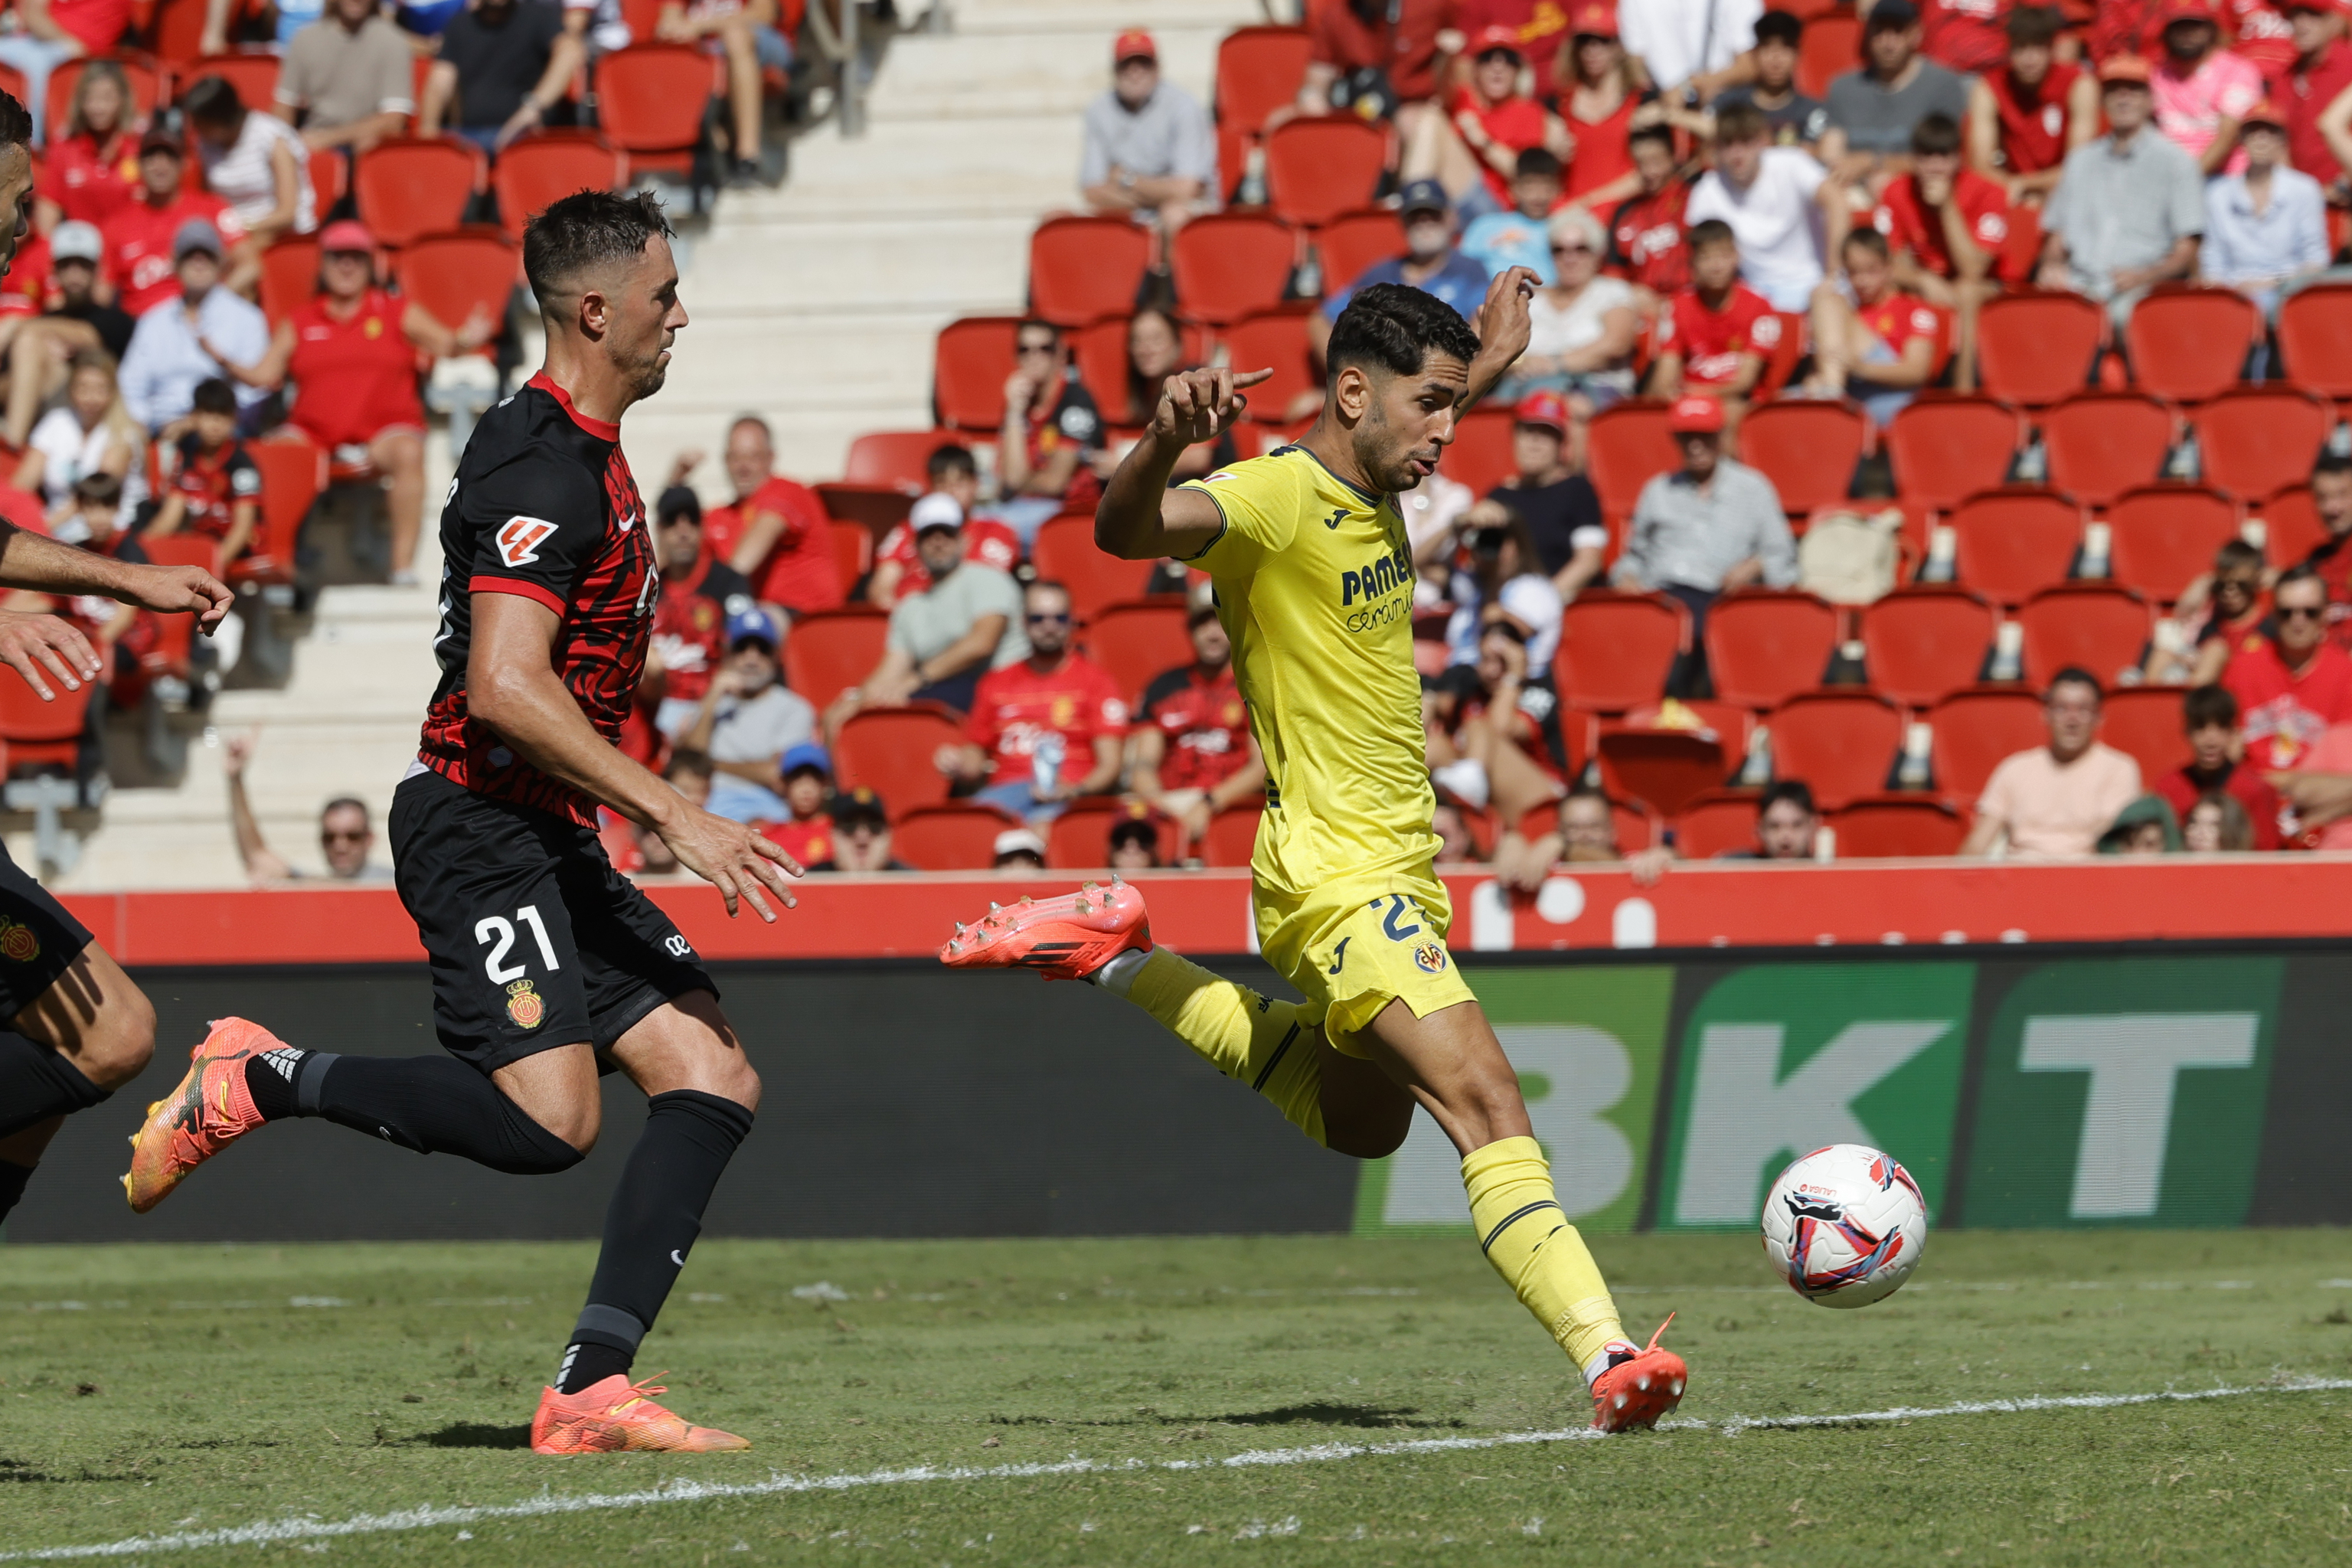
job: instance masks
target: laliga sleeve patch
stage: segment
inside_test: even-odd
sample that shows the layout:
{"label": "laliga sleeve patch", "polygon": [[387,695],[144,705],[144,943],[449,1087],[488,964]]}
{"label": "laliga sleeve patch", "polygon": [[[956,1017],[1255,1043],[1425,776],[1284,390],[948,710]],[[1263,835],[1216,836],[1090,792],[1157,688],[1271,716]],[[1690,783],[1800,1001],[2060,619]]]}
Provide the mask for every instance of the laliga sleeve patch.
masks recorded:
{"label": "laliga sleeve patch", "polygon": [[557,531],[556,524],[541,519],[517,515],[510,518],[497,530],[494,539],[501,559],[508,567],[518,567],[536,561],[538,547]]}

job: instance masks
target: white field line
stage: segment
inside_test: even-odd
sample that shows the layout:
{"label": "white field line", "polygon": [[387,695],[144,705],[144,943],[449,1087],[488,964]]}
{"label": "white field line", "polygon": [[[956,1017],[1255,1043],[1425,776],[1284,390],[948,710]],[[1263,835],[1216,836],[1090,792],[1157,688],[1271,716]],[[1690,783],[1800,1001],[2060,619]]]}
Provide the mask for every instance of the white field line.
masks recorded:
{"label": "white field line", "polygon": [[[1603,1435],[1586,1427],[1370,1444],[1334,1443],[1252,1451],[1210,1459],[1097,1461],[1076,1457],[1058,1462],[973,1467],[923,1466],[816,1477],[775,1474],[758,1483],[710,1483],[676,1478],[648,1489],[621,1493],[547,1493],[508,1505],[430,1506],[332,1521],[296,1518],[212,1530],[142,1536],[102,1543],[0,1552],[0,1563],[117,1557],[213,1547],[310,1541],[704,1500],[835,1492],[926,1482],[992,1480],[1142,1471],[1193,1471],[1323,1463],[1353,1458],[1424,1455],[1596,1439]],[[1987,1400],[1843,1414],[1668,1421],[1660,1429],[1739,1433],[1750,1430],[1904,1422],[1958,1415],[2107,1409],[2166,1402],[2193,1402],[2258,1394],[2352,1391],[2352,1379],[2283,1378],[2264,1384],[2183,1391]]]}

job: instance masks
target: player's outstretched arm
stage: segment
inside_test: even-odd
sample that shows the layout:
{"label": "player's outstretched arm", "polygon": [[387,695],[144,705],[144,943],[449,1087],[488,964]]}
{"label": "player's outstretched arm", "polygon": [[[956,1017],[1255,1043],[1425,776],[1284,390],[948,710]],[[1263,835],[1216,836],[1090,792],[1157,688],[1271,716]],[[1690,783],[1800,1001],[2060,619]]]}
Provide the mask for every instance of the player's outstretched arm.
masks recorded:
{"label": "player's outstretched arm", "polygon": [[556,615],[537,601],[509,593],[478,592],[471,595],[473,632],[466,677],[470,715],[490,724],[513,751],[543,773],[582,791],[635,823],[655,829],[682,865],[719,889],[732,917],[745,900],[765,921],[777,918],[761,890],[772,892],[788,908],[796,903],[787,879],[802,875],[802,868],[779,847],[744,826],[696,808],[664,781],[619,752],[598,734],[552,667],[551,655],[561,624]]}
{"label": "player's outstretched arm", "polygon": [[1199,492],[1168,489],[1179,456],[1191,445],[1215,439],[1244,416],[1248,403],[1239,391],[1269,378],[1272,369],[1238,373],[1221,367],[1184,372],[1167,379],[1151,423],[1108,481],[1096,518],[1097,545],[1111,555],[1130,560],[1190,559],[1213,541],[1223,523],[1214,503]]}
{"label": "player's outstretched arm", "polygon": [[0,525],[0,585],[69,595],[95,594],[160,613],[194,613],[200,628],[208,634],[215,628],[234,603],[230,590],[212,574],[194,566],[169,567],[130,563],[33,534],[8,524]]}
{"label": "player's outstretched arm", "polygon": [[1475,406],[1527,350],[1531,337],[1530,300],[1540,280],[1528,267],[1512,267],[1495,276],[1473,325],[1480,341],[1480,351],[1469,368],[1468,386],[1461,406]]}

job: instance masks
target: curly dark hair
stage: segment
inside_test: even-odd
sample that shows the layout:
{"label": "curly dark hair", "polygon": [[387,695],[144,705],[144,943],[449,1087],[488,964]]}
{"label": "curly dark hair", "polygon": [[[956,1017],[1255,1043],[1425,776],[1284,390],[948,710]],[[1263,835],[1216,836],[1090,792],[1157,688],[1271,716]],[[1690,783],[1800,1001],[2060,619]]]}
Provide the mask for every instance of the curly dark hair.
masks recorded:
{"label": "curly dark hair", "polygon": [[1334,379],[1346,366],[1378,367],[1400,377],[1420,374],[1431,352],[1444,353],[1468,363],[1477,353],[1480,342],[1467,322],[1449,305],[1422,289],[1401,284],[1377,283],[1357,291],[1336,321],[1327,350],[1328,374]]}

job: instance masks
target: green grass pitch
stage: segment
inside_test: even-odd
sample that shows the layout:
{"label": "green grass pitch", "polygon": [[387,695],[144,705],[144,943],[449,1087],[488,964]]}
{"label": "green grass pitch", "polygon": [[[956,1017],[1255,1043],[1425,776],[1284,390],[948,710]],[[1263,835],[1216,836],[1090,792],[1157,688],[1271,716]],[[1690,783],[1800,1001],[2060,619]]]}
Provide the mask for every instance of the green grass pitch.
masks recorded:
{"label": "green grass pitch", "polygon": [[[1566,1366],[1465,1241],[1314,1238],[703,1245],[639,1364],[666,1377],[682,1414],[751,1437],[747,1455],[536,1458],[522,1436],[592,1265],[588,1245],[5,1248],[0,1265],[0,1560],[157,1536],[109,1560],[187,1564],[320,1558],[350,1563],[2352,1563],[2352,1391],[2307,1384],[2352,1378],[2352,1248],[2340,1232],[1942,1234],[1910,1287],[1885,1303],[1852,1313],[1810,1306],[1774,1282],[1752,1237],[1599,1237],[1595,1247],[1631,1326],[1644,1333],[1670,1309],[1695,1377],[1682,1428],[1601,1440],[1486,1441],[1583,1426],[1589,1410]],[[2243,1389],[2203,1400],[1943,1414],[1957,1404]],[[647,1491],[683,1479],[763,1490],[571,1510],[563,1502]],[[1901,1406],[1907,1418],[1740,1428],[1740,1418],[1857,1415]],[[364,1528],[316,1535],[288,1525],[360,1520]],[[799,1488],[775,1478],[856,1478],[861,1484]],[[274,1527],[226,1543],[203,1532]]]}

